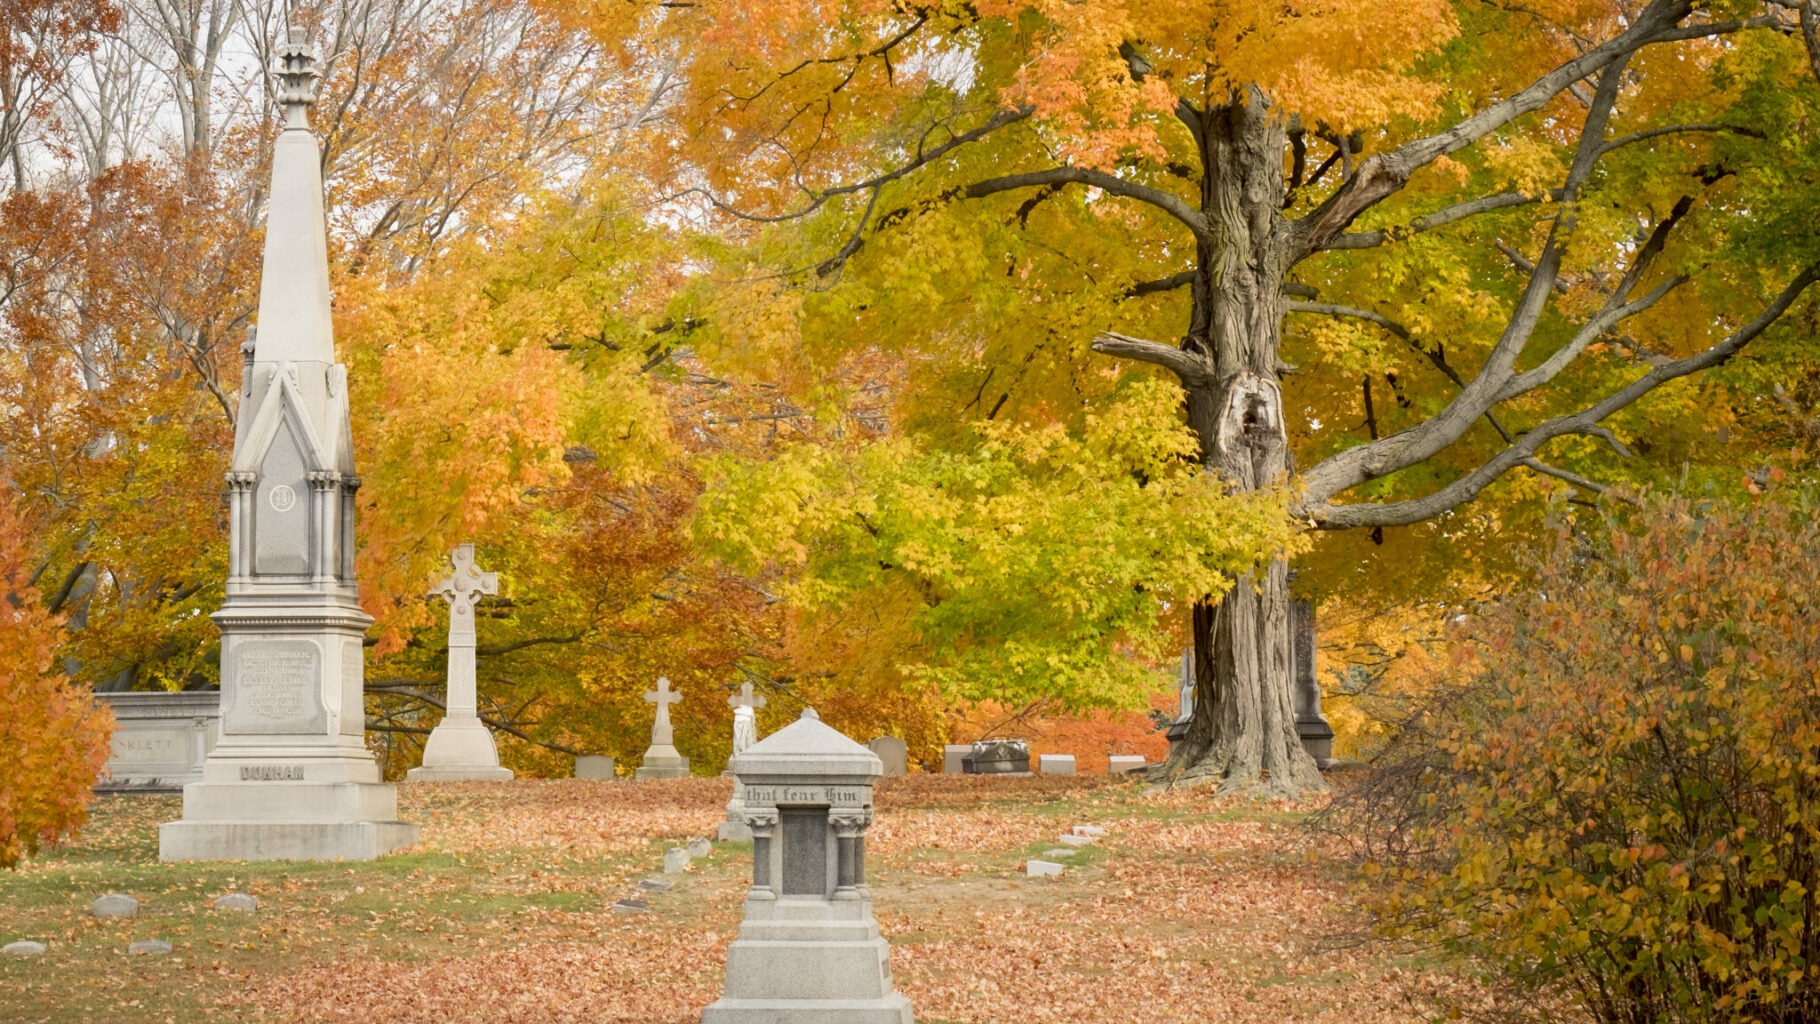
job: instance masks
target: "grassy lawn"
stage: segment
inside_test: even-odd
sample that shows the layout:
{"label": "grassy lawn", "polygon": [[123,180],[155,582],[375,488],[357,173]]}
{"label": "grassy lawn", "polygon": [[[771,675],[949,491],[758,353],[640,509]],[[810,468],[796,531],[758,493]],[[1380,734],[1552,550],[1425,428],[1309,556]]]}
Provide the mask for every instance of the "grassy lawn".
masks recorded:
{"label": "grassy lawn", "polygon": [[[724,779],[671,782],[538,781],[400,786],[402,816],[423,826],[421,844],[375,863],[158,864],[156,825],[179,815],[177,797],[102,797],[80,840],[0,878],[0,944],[27,937],[51,944],[43,958],[0,958],[0,1022],[368,1021],[683,1024],[717,996],[749,869],[749,845],[719,844],[640,914],[616,914],[610,906],[659,870],[664,848],[714,832],[727,796]],[[1411,1018],[1413,995],[1458,981],[1376,947],[1339,948],[1324,939],[1351,926],[1333,862],[1294,827],[1299,808],[1215,802],[1202,793],[1148,796],[1101,778],[913,777],[883,784],[867,857],[878,920],[893,945],[893,975],[926,1024],[1016,1022],[1399,1021]],[[1076,856],[1061,878],[1025,878],[1022,866],[1072,824],[1098,824],[1110,834]],[[141,900],[137,918],[102,921],[87,913],[94,898],[115,890]],[[252,915],[210,909],[214,897],[236,891],[257,895],[262,907]],[[172,942],[170,957],[128,957],[127,944],[146,937]]]}

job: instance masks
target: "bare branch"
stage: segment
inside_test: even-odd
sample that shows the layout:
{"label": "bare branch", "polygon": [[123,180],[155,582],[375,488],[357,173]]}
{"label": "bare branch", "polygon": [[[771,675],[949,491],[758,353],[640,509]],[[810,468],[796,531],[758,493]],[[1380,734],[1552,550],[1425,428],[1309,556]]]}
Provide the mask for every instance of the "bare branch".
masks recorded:
{"label": "bare branch", "polygon": [[[1456,204],[1418,218],[1405,225],[1382,229],[1343,233],[1333,238],[1323,248],[1327,250],[1345,250],[1369,248],[1424,232],[1480,214],[1539,202],[1542,196],[1529,196],[1518,193],[1501,193]],[[1552,198],[1559,198],[1559,189],[1547,194]]]}
{"label": "bare branch", "polygon": [[[1628,53],[1604,67],[1561,193],[1561,208],[1553,220],[1540,258],[1500,337],[1477,376],[1439,413],[1415,426],[1388,437],[1341,451],[1311,468],[1302,478],[1311,502],[1320,503],[1335,494],[1428,459],[1451,444],[1496,403],[1514,369],[1514,364],[1538,326],[1559,273],[1565,239],[1571,236],[1577,217],[1576,204],[1580,188],[1591,174],[1628,60]],[[1622,301],[1622,296],[1614,296],[1607,307]]]}
{"label": "bare branch", "polygon": [[1100,332],[1091,343],[1093,350],[1102,354],[1156,364],[1171,370],[1186,384],[1192,386],[1205,386],[1213,381],[1212,366],[1194,354],[1177,347],[1111,332]]}
{"label": "bare branch", "polygon": [[1109,194],[1146,203],[1171,215],[1201,239],[1212,239],[1206,217],[1183,199],[1168,192],[1131,182],[1101,170],[1070,166],[1003,176],[967,185],[962,193],[968,198],[979,198],[1005,191],[1058,184],[1080,184],[1098,188]]}
{"label": "bare branch", "polygon": [[1667,135],[1689,133],[1730,133],[1758,139],[1764,138],[1762,133],[1752,128],[1721,124],[1692,123],[1670,125],[1644,130],[1614,139],[1606,143],[1598,153],[1601,157],[1615,150],[1632,144]]}
{"label": "bare branch", "polygon": [[1630,56],[1649,43],[1709,35],[1751,27],[1747,24],[1712,23],[1677,28],[1677,23],[1694,9],[1693,0],[1653,0],[1626,30],[1547,73],[1527,87],[1436,134],[1410,141],[1387,153],[1369,156],[1350,179],[1322,204],[1295,224],[1302,241],[1297,259],[1329,247],[1361,213],[1401,190],[1415,171],[1482,138],[1519,117],[1539,109],[1570,86]]}
{"label": "bare branch", "polygon": [[832,187],[819,192],[812,192],[809,205],[794,211],[773,215],[754,214],[741,211],[704,188],[686,189],[669,198],[673,199],[689,195],[701,195],[721,211],[743,220],[761,223],[778,223],[802,218],[816,211],[832,199],[851,194],[876,190],[886,184],[903,178],[959,148],[981,139],[1006,126],[1027,119],[1034,111],[1034,107],[1024,106],[999,112],[979,127],[952,136],[937,146],[919,152],[909,161],[890,170],[858,182]]}

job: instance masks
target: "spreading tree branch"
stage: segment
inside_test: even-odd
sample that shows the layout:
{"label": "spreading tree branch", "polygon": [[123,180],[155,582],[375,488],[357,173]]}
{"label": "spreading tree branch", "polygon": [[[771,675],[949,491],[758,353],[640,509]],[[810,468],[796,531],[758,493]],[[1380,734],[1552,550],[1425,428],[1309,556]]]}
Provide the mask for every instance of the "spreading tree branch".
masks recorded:
{"label": "spreading tree branch", "polygon": [[1475,498],[1479,493],[1513,467],[1526,464],[1547,441],[1570,434],[1610,435],[1600,422],[1664,384],[1726,361],[1782,317],[1802,293],[1820,278],[1820,263],[1804,270],[1749,324],[1699,353],[1655,367],[1622,388],[1582,410],[1544,422],[1485,463],[1444,488],[1421,498],[1386,504],[1332,504],[1322,500],[1307,501],[1300,510],[1307,519],[1323,529],[1395,526],[1425,521]]}

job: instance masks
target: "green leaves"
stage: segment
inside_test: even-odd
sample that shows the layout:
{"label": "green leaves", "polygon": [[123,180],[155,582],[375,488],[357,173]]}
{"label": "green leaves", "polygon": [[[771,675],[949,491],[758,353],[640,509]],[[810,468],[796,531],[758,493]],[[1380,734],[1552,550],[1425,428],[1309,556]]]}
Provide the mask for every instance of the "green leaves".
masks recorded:
{"label": "green leaves", "polygon": [[1284,514],[1283,494],[1230,496],[1190,458],[1195,440],[1178,422],[1174,387],[1155,380],[1135,381],[1069,427],[982,422],[956,449],[899,436],[849,450],[796,444],[763,465],[723,460],[713,469],[693,529],[695,538],[741,570],[769,575],[792,604],[814,618],[839,618],[859,603],[908,601],[911,630],[901,653],[907,675],[928,681],[951,699],[1023,701],[1047,695],[1072,708],[1130,705],[1153,679],[1145,660],[1162,658],[1176,641],[1179,616],[1203,595],[1219,595],[1263,557],[1301,543]]}

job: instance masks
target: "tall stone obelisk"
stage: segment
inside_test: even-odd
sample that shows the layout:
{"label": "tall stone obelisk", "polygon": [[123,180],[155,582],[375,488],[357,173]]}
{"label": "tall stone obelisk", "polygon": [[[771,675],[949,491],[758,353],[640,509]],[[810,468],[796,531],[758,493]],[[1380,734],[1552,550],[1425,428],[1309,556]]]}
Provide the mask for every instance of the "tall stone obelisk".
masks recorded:
{"label": "tall stone obelisk", "polygon": [[320,152],[307,120],[319,74],[313,49],[295,28],[279,50],[275,69],[285,123],[275,145],[256,338],[246,356],[231,469],[227,476],[231,526],[229,572],[224,605],[213,617],[222,631],[220,739],[204,764],[202,781],[185,786],[183,819],[160,827],[160,860],[370,859],[416,841],[417,827],[397,820],[396,789],[383,782],[375,758],[365,747],[363,636],[372,619],[359,608],[354,572],[355,475],[345,367],[336,362],[333,347]]}

